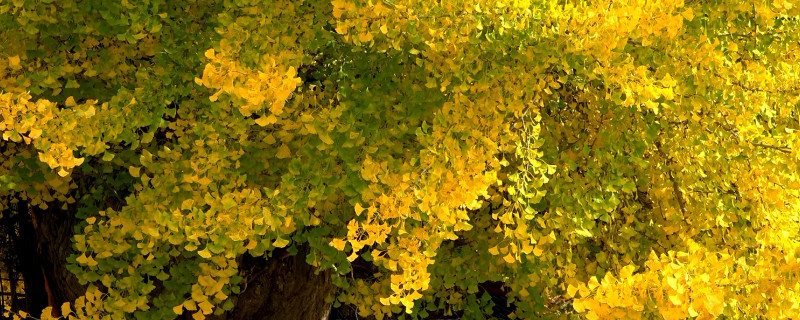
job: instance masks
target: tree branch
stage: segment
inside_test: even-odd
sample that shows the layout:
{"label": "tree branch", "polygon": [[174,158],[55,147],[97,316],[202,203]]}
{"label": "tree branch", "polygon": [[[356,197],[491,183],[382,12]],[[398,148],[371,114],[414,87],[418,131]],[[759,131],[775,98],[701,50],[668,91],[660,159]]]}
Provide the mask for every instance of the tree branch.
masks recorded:
{"label": "tree branch", "polygon": [[792,152],[791,148],[783,146],[777,146],[760,143],[752,141],[750,143],[755,146],[770,149],[776,150],[785,153],[790,153]]}

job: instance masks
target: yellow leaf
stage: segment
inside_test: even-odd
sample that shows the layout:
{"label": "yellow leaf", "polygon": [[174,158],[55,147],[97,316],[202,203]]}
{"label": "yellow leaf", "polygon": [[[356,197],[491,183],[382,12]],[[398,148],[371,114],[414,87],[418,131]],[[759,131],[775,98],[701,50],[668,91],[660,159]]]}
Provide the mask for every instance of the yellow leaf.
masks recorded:
{"label": "yellow leaf", "polygon": [[688,313],[690,317],[697,317],[699,314],[694,308],[691,304],[688,309]]}
{"label": "yellow leaf", "polygon": [[512,263],[516,261],[514,257],[509,252],[503,259],[508,263]]}
{"label": "yellow leaf", "polygon": [[149,143],[153,140],[155,132],[153,131],[149,132],[148,132],[142,135],[141,142],[141,143],[145,144]]}
{"label": "yellow leaf", "polygon": [[592,276],[589,281],[588,284],[589,289],[592,290],[600,285],[600,284],[596,276]]}
{"label": "yellow leaf", "polygon": [[77,262],[82,264],[86,264],[88,260],[85,254],[80,254],[76,259]]}
{"label": "yellow leaf", "polygon": [[576,312],[582,313],[585,309],[583,302],[581,299],[575,299],[574,301],[573,299],[572,305]]}
{"label": "yellow leaf", "polygon": [[193,311],[197,310],[197,306],[195,302],[192,300],[186,300],[182,305],[186,310]]}
{"label": "yellow leaf", "polygon": [[677,279],[673,277],[667,277],[667,279],[666,279],[669,286],[673,289],[677,290],[678,288],[678,286]]}
{"label": "yellow leaf", "polygon": [[70,314],[71,312],[70,302],[66,302],[61,305],[61,312],[62,316],[66,316]]}
{"label": "yellow leaf", "polygon": [[319,136],[323,143],[330,145],[334,143],[334,142],[330,136],[326,133],[320,133]]}
{"label": "yellow leaf", "polygon": [[178,315],[182,314],[183,312],[183,307],[182,305],[178,305],[174,307],[173,308],[173,312]]}
{"label": "yellow leaf", "polygon": [[346,244],[346,241],[342,240],[343,239],[334,238],[330,243],[330,245],[337,249],[339,251],[343,251]]}
{"label": "yellow leaf", "polygon": [[489,248],[488,252],[493,255],[498,255],[499,253],[497,246],[495,246],[490,248]]}
{"label": "yellow leaf", "polygon": [[569,284],[567,288],[567,293],[570,298],[575,296],[575,295],[578,290],[579,289],[571,284]]}
{"label": "yellow leaf", "polygon": [[28,137],[35,139],[41,136],[42,132],[43,132],[41,129],[37,128],[31,128],[28,134]]}
{"label": "yellow leaf", "polygon": [[214,49],[207,49],[204,54],[206,58],[211,59],[213,59],[215,55],[215,53]]}
{"label": "yellow leaf", "polygon": [[360,42],[368,42],[372,40],[373,38],[372,34],[370,33],[362,33],[358,35],[358,38]]}
{"label": "yellow leaf", "polygon": [[59,171],[57,172],[59,176],[64,177],[68,176],[69,174],[70,173],[62,168],[59,168]]}
{"label": "yellow leaf", "polygon": [[529,254],[533,252],[534,247],[530,245],[531,244],[527,241],[523,241],[521,251],[526,254]]}
{"label": "yellow leaf", "polygon": [[260,126],[266,126],[273,123],[277,122],[277,117],[274,116],[276,115],[271,114],[268,116],[263,116],[255,120],[256,123]]}
{"label": "yellow leaf", "polygon": [[127,169],[129,169],[129,173],[134,177],[139,177],[140,173],[140,168],[138,167],[131,166]]}
{"label": "yellow leaf", "polygon": [[364,208],[361,205],[360,203],[356,203],[354,207],[356,216],[357,215],[359,215],[363,212]]}
{"label": "yellow leaf", "polygon": [[270,134],[264,138],[264,142],[265,142],[270,145],[275,143],[276,141],[274,135]]}
{"label": "yellow leaf", "polygon": [[192,199],[185,199],[181,204],[181,210],[191,210],[194,204],[194,200]]}
{"label": "yellow leaf", "polygon": [[400,301],[405,307],[405,309],[406,313],[410,314],[414,310],[412,310],[414,305],[414,301],[408,298],[401,298]]}
{"label": "yellow leaf", "polygon": [[228,297],[229,296],[224,293],[225,292],[219,291],[214,295],[215,297],[215,298],[221,301],[223,301],[227,299]]}
{"label": "yellow leaf", "polygon": [[96,221],[96,217],[90,217],[85,220],[90,224],[94,224]]}
{"label": "yellow leaf", "polygon": [[708,294],[705,303],[705,307],[712,316],[717,317],[724,311],[724,302],[722,298],[717,295],[713,294]]}
{"label": "yellow leaf", "polygon": [[207,259],[211,257],[211,253],[206,249],[196,252],[200,255],[200,256]]}
{"label": "yellow leaf", "polygon": [[203,314],[206,315],[211,314],[213,310],[213,305],[207,300],[200,302],[198,305],[200,308]]}
{"label": "yellow leaf", "polygon": [[682,12],[682,16],[687,20],[692,21],[694,17],[694,14],[692,9],[691,8],[687,8],[686,10]]}
{"label": "yellow leaf", "polygon": [[290,241],[286,239],[283,239],[279,237],[273,242],[273,246],[283,248],[281,247],[285,247]]}
{"label": "yellow leaf", "polygon": [[282,144],[278,149],[276,156],[278,159],[282,159],[287,158],[291,156],[291,153],[289,148],[286,144]]}
{"label": "yellow leaf", "polygon": [[633,265],[630,265],[623,267],[620,272],[620,278],[622,279],[626,279],[631,277],[636,269],[637,268]]}
{"label": "yellow leaf", "polygon": [[94,258],[90,256],[91,257],[87,257],[86,265],[90,267],[96,266],[98,263]]}
{"label": "yellow leaf", "polygon": [[10,57],[8,58],[9,62],[9,64],[11,67],[15,67],[19,66],[20,62],[20,58],[17,54],[16,56]]}
{"label": "yellow leaf", "polygon": [[579,295],[580,293],[581,297],[585,297],[589,296],[590,293],[591,295],[591,291],[585,284],[581,284],[579,290]]}
{"label": "yellow leaf", "polygon": [[[52,308],[50,305],[42,310],[42,316],[41,320],[55,320],[59,318],[55,318],[51,315],[53,314]],[[27,316],[27,314],[24,315]]]}
{"label": "yellow leaf", "polygon": [[200,312],[195,312],[192,316],[193,319],[196,320],[204,320],[206,318],[205,315]]}

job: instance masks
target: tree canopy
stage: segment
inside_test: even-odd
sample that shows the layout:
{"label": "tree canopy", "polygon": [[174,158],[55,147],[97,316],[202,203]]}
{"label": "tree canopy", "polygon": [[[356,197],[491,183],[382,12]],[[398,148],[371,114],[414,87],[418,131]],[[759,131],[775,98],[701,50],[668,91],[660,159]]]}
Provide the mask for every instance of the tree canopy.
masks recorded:
{"label": "tree canopy", "polygon": [[[439,0],[197,0],[183,1],[17,0],[0,2],[0,210],[22,200],[38,208],[61,207],[81,221],[71,239],[75,253],[64,263],[88,289],[78,300],[46,310],[42,317],[170,319],[186,313],[198,320],[233,308],[231,298],[244,289],[238,267],[243,254],[273,260],[276,247],[304,255],[307,263],[332,273],[337,290],[334,304],[353,304],[361,316],[419,318],[441,313],[481,319],[491,305],[478,285],[501,281],[518,318],[537,318],[569,314],[586,319],[635,318],[800,317],[800,180],[798,164],[800,152],[800,11],[794,1],[733,0]],[[352,263],[370,265],[369,276],[352,277]]]}

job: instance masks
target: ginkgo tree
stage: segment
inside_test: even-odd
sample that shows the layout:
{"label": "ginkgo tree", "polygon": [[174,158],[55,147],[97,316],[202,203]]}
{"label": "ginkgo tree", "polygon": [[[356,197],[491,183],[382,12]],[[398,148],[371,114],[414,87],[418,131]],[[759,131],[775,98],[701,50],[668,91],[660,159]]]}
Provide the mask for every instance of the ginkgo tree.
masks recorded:
{"label": "ginkgo tree", "polygon": [[[0,210],[32,216],[45,281],[48,300],[42,318],[112,319],[235,318],[326,319],[331,306],[352,305],[361,317],[420,319],[439,314],[482,319],[494,311],[482,284],[501,283],[513,317],[640,318],[800,318],[800,152],[800,10],[793,0],[761,0],[546,0],[361,0],[21,1],[0,1]],[[68,282],[52,281],[59,274],[74,277]]]}

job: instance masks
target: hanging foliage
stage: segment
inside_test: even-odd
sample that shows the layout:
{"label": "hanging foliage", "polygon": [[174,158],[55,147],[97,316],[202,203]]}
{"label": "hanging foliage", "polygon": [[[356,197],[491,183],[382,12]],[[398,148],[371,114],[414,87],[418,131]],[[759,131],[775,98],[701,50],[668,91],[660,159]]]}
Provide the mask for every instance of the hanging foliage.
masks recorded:
{"label": "hanging foliage", "polygon": [[[121,2],[62,0],[0,2],[0,198],[20,197],[41,208],[78,203],[75,215],[82,221],[72,239],[77,253],[64,262],[89,290],[77,300],[45,311],[44,317],[170,319],[188,312],[196,320],[234,308],[231,298],[244,288],[237,260],[244,254],[270,259],[274,249],[308,246],[307,263],[332,271],[339,289],[335,304],[353,304],[361,316],[423,318],[433,313],[480,317],[489,303],[478,286],[488,281],[504,283],[516,317],[529,318],[574,314],[587,319],[634,318],[800,318],[799,178],[800,12],[793,1],[604,0],[600,1],[473,0],[422,1],[408,0],[216,0]],[[349,276],[356,259],[374,266],[374,275],[362,279]],[[76,177],[91,177],[96,183],[75,199]]]}

